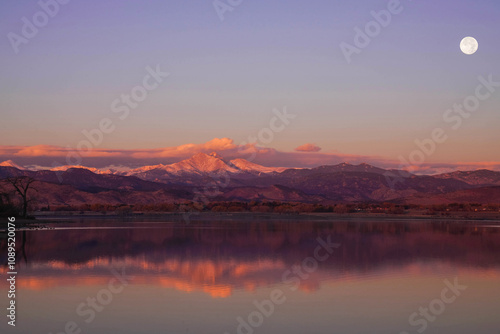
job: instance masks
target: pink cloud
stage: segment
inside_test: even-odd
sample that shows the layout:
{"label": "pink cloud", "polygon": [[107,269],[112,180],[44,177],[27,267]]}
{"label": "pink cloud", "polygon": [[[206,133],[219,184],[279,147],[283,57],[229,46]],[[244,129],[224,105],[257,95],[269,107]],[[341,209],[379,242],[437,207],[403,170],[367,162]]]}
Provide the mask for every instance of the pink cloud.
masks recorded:
{"label": "pink cloud", "polygon": [[471,167],[479,169],[500,169],[500,161],[482,161],[480,162],[474,162],[470,163],[464,162],[459,162],[456,164],[463,168],[469,168]]}
{"label": "pink cloud", "polygon": [[[215,151],[226,159],[242,158],[261,165],[272,167],[314,167],[322,165],[332,165],[344,162],[354,164],[367,163],[379,167],[389,169],[397,169],[402,168],[399,161],[382,157],[345,154],[337,152],[318,152],[320,148],[313,144],[306,144],[299,147],[293,152],[285,152],[270,148],[259,147],[255,144],[235,144],[231,138],[216,138],[207,142],[198,144],[194,143],[156,149],[125,150],[121,149],[95,149],[88,151],[79,151],[75,149],[49,145],[23,146],[0,146],[0,161],[11,159],[20,165],[31,166],[47,166],[71,164],[75,164],[74,154],[78,154],[81,158],[80,164],[90,167],[96,167],[100,168],[112,165],[127,167],[137,167],[146,165],[167,164],[177,162],[190,157],[200,152],[210,153]],[[500,162],[490,161],[483,162],[426,163],[414,168],[413,172],[419,174],[433,174],[457,170],[470,170],[481,169],[500,170]],[[67,163],[67,156],[72,154],[71,163]]]}
{"label": "pink cloud", "polygon": [[15,153],[24,148],[25,147],[17,146],[0,146],[0,156],[13,156]]}
{"label": "pink cloud", "polygon": [[20,147],[16,152],[12,153],[17,156],[28,157],[40,157],[44,156],[55,157],[61,156],[66,154],[68,150],[64,148],[56,146],[46,145],[37,145],[36,146]]}
{"label": "pink cloud", "polygon": [[93,165],[105,166],[112,165],[138,165],[176,162],[190,157],[200,152],[210,153],[215,151],[223,156],[231,158],[238,157],[253,160],[256,156],[266,154],[273,153],[274,149],[258,147],[256,144],[247,144],[237,145],[231,138],[215,138],[207,142],[199,144],[191,143],[178,146],[160,148],[156,149],[136,149],[132,150],[118,149],[100,149],[96,148],[88,150],[85,148],[81,150],[72,148],[49,145],[21,146],[0,146],[0,159],[6,160],[11,159],[15,161],[20,161],[25,165],[44,165],[46,166],[71,164],[72,165],[80,163],[90,167]]}
{"label": "pink cloud", "polygon": [[322,149],[320,147],[314,144],[308,143],[295,148],[295,151],[302,152],[318,152]]}
{"label": "pink cloud", "polygon": [[201,152],[209,153],[213,151],[221,152],[222,151],[233,150],[237,148],[237,145],[235,145],[233,140],[229,138],[215,138],[203,144],[185,144],[180,146],[149,150],[140,150],[131,154],[132,157],[141,159],[142,158],[150,158],[161,157],[165,158],[180,157],[184,157],[192,155]]}
{"label": "pink cloud", "polygon": [[448,173],[456,171],[473,171],[475,170],[486,169],[494,171],[500,171],[500,162],[480,162],[467,162],[445,163],[427,163],[420,165],[414,165],[406,167],[397,167],[403,169],[415,174],[420,174],[431,175]]}
{"label": "pink cloud", "polygon": [[[10,154],[20,157],[63,157],[67,155],[72,153],[76,153],[82,157],[117,157],[123,154],[120,150],[111,150],[93,149],[87,150],[85,149],[80,151],[69,148],[65,148],[57,146],[47,145],[35,145],[37,146],[18,147],[14,148],[10,148]],[[4,154],[4,149],[0,148],[0,154]]]}

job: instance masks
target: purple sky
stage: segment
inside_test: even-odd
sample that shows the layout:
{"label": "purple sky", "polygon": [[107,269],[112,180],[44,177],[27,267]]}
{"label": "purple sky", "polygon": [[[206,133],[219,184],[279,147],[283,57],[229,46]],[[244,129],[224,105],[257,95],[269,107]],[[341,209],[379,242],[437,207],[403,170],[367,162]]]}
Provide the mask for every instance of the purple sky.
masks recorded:
{"label": "purple sky", "polygon": [[[4,36],[1,43],[0,109],[2,118],[0,125],[0,158],[17,157],[5,153],[5,147],[45,145],[74,148],[85,138],[81,131],[96,129],[103,118],[109,118],[115,126],[94,149],[150,149],[177,146],[190,143],[203,144],[215,138],[230,138],[239,144],[269,125],[275,108],[286,109],[297,117],[268,143],[258,143],[282,152],[291,152],[299,146],[312,142],[324,153],[382,157],[397,161],[399,156],[407,157],[416,149],[415,140],[429,138],[434,128],[443,128],[449,138],[426,158],[426,163],[500,162],[500,88],[455,130],[442,120],[444,112],[475,92],[479,76],[491,76],[500,82],[500,1],[401,0],[402,11],[364,48],[347,63],[339,45],[343,42],[353,44],[356,26],[363,28],[372,18],[370,12],[387,8],[389,1],[295,1],[244,1],[220,20],[211,0],[170,1],[72,1],[60,6],[58,13],[15,53],[8,33],[22,35],[23,16],[31,20],[41,9],[37,1],[3,1],[0,7],[0,30]],[[142,83],[149,67],[158,65],[171,74],[122,120],[111,108],[111,103]],[[479,50],[473,57],[460,53],[459,44],[464,36],[473,36],[480,42]],[[53,156],[40,152],[32,155],[33,164]],[[18,157],[26,161],[30,155]]]}

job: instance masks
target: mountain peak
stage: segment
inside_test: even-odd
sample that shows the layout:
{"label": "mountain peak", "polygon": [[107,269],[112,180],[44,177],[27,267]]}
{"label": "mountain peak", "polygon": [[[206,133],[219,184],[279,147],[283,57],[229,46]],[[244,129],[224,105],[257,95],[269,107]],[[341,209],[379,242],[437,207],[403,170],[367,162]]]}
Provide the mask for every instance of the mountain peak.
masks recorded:
{"label": "mountain peak", "polygon": [[215,152],[213,152],[208,155],[222,160],[224,159],[220,156],[220,155]]}
{"label": "mountain peak", "polygon": [[0,162],[0,166],[5,167],[13,167],[22,170],[26,169],[25,168],[17,164],[11,160],[8,160],[1,163]]}
{"label": "mountain peak", "polygon": [[70,169],[82,169],[90,171],[93,173],[98,174],[105,174],[108,172],[104,172],[97,168],[92,167],[88,167],[80,165],[63,165],[65,166],[60,166],[49,169],[52,171],[61,172],[67,171]]}
{"label": "mountain peak", "polygon": [[222,157],[219,156],[214,152],[210,154],[206,154],[206,153],[201,152],[194,155],[190,158],[183,160],[184,161],[194,161],[198,162],[203,161],[217,161],[221,160],[223,161]]}
{"label": "mountain peak", "polygon": [[257,174],[264,173],[281,172],[288,168],[276,167],[266,167],[249,161],[244,159],[239,158],[237,159],[231,160],[229,163],[233,166],[237,168],[241,171],[246,172]]}
{"label": "mountain peak", "polygon": [[202,174],[217,172],[228,172],[235,173],[239,171],[229,165],[218,155],[215,152],[209,155],[205,153],[201,152],[190,158],[171,165],[166,166],[165,169],[171,172],[176,174],[180,172],[192,172]]}
{"label": "mountain peak", "polygon": [[209,154],[207,154],[203,152],[200,152],[198,153],[189,158],[182,161],[190,161],[194,160],[198,161],[205,160],[212,160],[216,159],[219,160],[223,160],[223,158],[215,152],[213,152]]}
{"label": "mountain peak", "polygon": [[205,157],[209,156],[209,155],[203,152],[199,152],[195,154],[190,158],[201,157]]}

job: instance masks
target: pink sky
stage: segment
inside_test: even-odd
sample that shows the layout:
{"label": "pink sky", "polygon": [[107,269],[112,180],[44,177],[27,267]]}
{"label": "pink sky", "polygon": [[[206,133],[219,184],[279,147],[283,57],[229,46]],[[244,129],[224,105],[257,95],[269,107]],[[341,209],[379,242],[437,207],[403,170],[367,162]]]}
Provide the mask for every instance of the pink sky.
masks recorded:
{"label": "pink sky", "polygon": [[354,155],[331,151],[321,151],[320,147],[311,143],[306,143],[298,147],[292,152],[282,151],[272,148],[263,147],[252,144],[237,144],[231,138],[215,138],[205,143],[194,143],[154,149],[136,149],[132,150],[95,148],[90,150],[76,150],[59,146],[47,145],[25,146],[0,146],[0,161],[11,160],[20,165],[26,166],[53,167],[63,165],[80,165],[101,168],[111,166],[136,167],[145,165],[174,163],[190,157],[200,152],[208,153],[216,152],[226,159],[243,158],[265,166],[282,167],[314,167],[322,165],[333,165],[345,162],[353,164],[367,163],[382,168],[400,168],[409,169],[416,173],[429,174],[461,170],[489,169],[494,170],[500,170],[500,161],[488,161],[445,163],[438,163],[430,162],[402,164],[400,160],[376,156]]}

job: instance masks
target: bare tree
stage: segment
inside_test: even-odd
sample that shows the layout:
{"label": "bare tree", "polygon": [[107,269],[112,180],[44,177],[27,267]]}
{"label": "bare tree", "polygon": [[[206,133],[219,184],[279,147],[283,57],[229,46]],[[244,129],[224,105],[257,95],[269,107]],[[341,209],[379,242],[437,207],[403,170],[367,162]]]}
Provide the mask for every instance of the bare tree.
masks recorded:
{"label": "bare tree", "polygon": [[11,177],[5,179],[2,181],[13,186],[17,194],[19,194],[22,200],[22,212],[23,219],[27,217],[28,204],[33,200],[29,198],[28,193],[31,189],[36,190],[32,185],[36,180],[31,177],[25,176],[20,176],[16,177]]}

